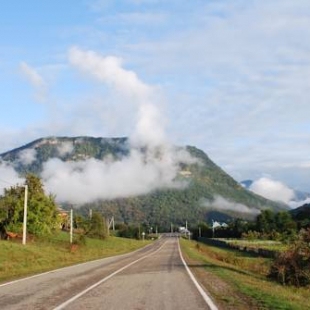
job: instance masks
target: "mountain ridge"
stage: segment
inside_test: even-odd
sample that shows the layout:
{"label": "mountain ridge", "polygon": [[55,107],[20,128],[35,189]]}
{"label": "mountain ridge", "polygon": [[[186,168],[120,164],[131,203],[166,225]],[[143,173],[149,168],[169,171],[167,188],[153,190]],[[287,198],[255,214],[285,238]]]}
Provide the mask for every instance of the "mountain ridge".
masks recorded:
{"label": "mountain ridge", "polygon": [[[171,223],[182,223],[186,220],[196,222],[203,220],[212,221],[208,214],[217,214],[215,220],[224,216],[230,218],[251,218],[261,210],[268,208],[278,211],[287,209],[286,205],[268,200],[245,189],[236,181],[212,161],[205,152],[193,146],[175,147],[184,150],[196,161],[188,163],[180,161],[178,165],[178,171],[175,178],[188,186],[181,188],[156,188],[148,193],[112,199],[105,199],[90,201],[80,206],[80,210],[86,212],[90,208],[98,209],[108,216],[113,214],[119,221],[127,222],[144,221],[150,222],[167,227]],[[90,137],[86,136],[70,137],[54,137],[40,138],[13,150],[0,154],[1,161],[12,166],[21,175],[30,172],[40,175],[44,166],[48,161],[56,158],[61,161],[70,163],[94,159],[98,161],[102,161],[108,158],[112,163],[127,159],[131,151],[129,141],[127,137],[114,138]],[[143,147],[138,152],[148,152]],[[160,151],[156,156],[160,158]],[[165,173],[166,169],[160,172]]]}

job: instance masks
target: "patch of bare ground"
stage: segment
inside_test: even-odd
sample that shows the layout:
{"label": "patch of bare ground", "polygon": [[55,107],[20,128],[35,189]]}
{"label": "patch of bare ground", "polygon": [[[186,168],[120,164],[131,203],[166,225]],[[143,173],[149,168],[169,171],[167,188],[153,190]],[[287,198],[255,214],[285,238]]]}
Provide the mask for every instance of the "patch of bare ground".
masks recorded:
{"label": "patch of bare ground", "polygon": [[244,295],[239,292],[231,285],[220,278],[214,274],[206,270],[204,263],[196,260],[191,259],[185,254],[183,254],[184,258],[193,274],[197,280],[205,289],[216,304],[219,310],[256,310],[260,309],[252,299]]}

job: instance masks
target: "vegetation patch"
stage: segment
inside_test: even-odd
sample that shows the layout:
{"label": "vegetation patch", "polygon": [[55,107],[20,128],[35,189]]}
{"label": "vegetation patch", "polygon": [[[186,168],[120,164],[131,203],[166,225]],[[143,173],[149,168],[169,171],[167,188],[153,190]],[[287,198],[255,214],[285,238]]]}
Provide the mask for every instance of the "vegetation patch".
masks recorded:
{"label": "vegetation patch", "polygon": [[[248,309],[292,309],[301,310],[310,309],[308,301],[309,297],[309,287],[299,288],[288,286],[283,286],[271,281],[267,279],[268,272],[273,260],[250,256],[249,254],[234,250],[226,249],[222,249],[206,245],[192,241],[182,240],[181,245],[187,259],[192,259],[202,264],[205,271],[205,277],[211,274],[228,284],[235,293],[236,297],[239,294],[247,300]],[[226,301],[219,294],[220,301],[222,304]],[[237,308],[237,305],[234,309],[242,309],[242,307]]]}
{"label": "vegetation patch", "polygon": [[298,286],[310,286],[310,227],[306,230],[302,229],[299,234],[299,238],[295,242],[291,244],[287,251],[281,252],[275,260],[271,267],[269,277],[275,279],[284,285],[286,284]]}

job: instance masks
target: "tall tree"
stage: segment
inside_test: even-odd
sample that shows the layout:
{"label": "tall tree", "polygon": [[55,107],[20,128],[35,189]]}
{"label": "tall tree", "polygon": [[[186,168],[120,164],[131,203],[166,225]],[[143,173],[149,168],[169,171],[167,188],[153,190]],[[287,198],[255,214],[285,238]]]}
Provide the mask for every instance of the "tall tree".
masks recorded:
{"label": "tall tree", "polygon": [[[58,216],[57,207],[53,196],[45,194],[42,182],[41,182],[40,178],[33,174],[28,174],[26,177],[26,184],[28,187],[28,199],[27,203],[28,207],[27,226],[27,232],[37,235],[44,235],[49,234],[58,226]],[[6,230],[11,230],[15,232],[22,232],[22,227],[24,210],[25,186],[21,185],[13,186],[8,189],[5,189],[4,194],[0,199],[1,216],[0,221]]]}

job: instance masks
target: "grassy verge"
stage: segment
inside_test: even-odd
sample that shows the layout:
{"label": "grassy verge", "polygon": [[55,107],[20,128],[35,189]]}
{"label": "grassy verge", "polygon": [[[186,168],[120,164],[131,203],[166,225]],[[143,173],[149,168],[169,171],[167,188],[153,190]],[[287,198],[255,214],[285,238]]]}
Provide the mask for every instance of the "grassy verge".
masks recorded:
{"label": "grassy verge", "polygon": [[147,245],[150,241],[143,241],[114,237],[110,237],[105,240],[101,240],[86,238],[84,245],[78,245],[77,247],[71,248],[68,234],[63,232],[54,236],[48,240],[37,240],[34,242],[29,242],[23,246],[20,241],[0,241],[0,281],[10,280],[24,276],[42,272],[82,262],[130,252]]}
{"label": "grassy verge", "polygon": [[[210,273],[222,280],[226,283],[231,286],[234,291],[239,293],[244,296],[248,297],[252,304],[254,303],[256,309],[278,309],[303,310],[310,309],[309,300],[310,292],[309,288],[301,288],[285,287],[271,281],[268,281],[266,277],[271,260],[262,258],[252,257],[245,253],[233,250],[221,249],[186,240],[182,240],[181,245],[186,257],[192,261],[199,262],[206,272]],[[218,295],[217,298],[225,298]]]}

